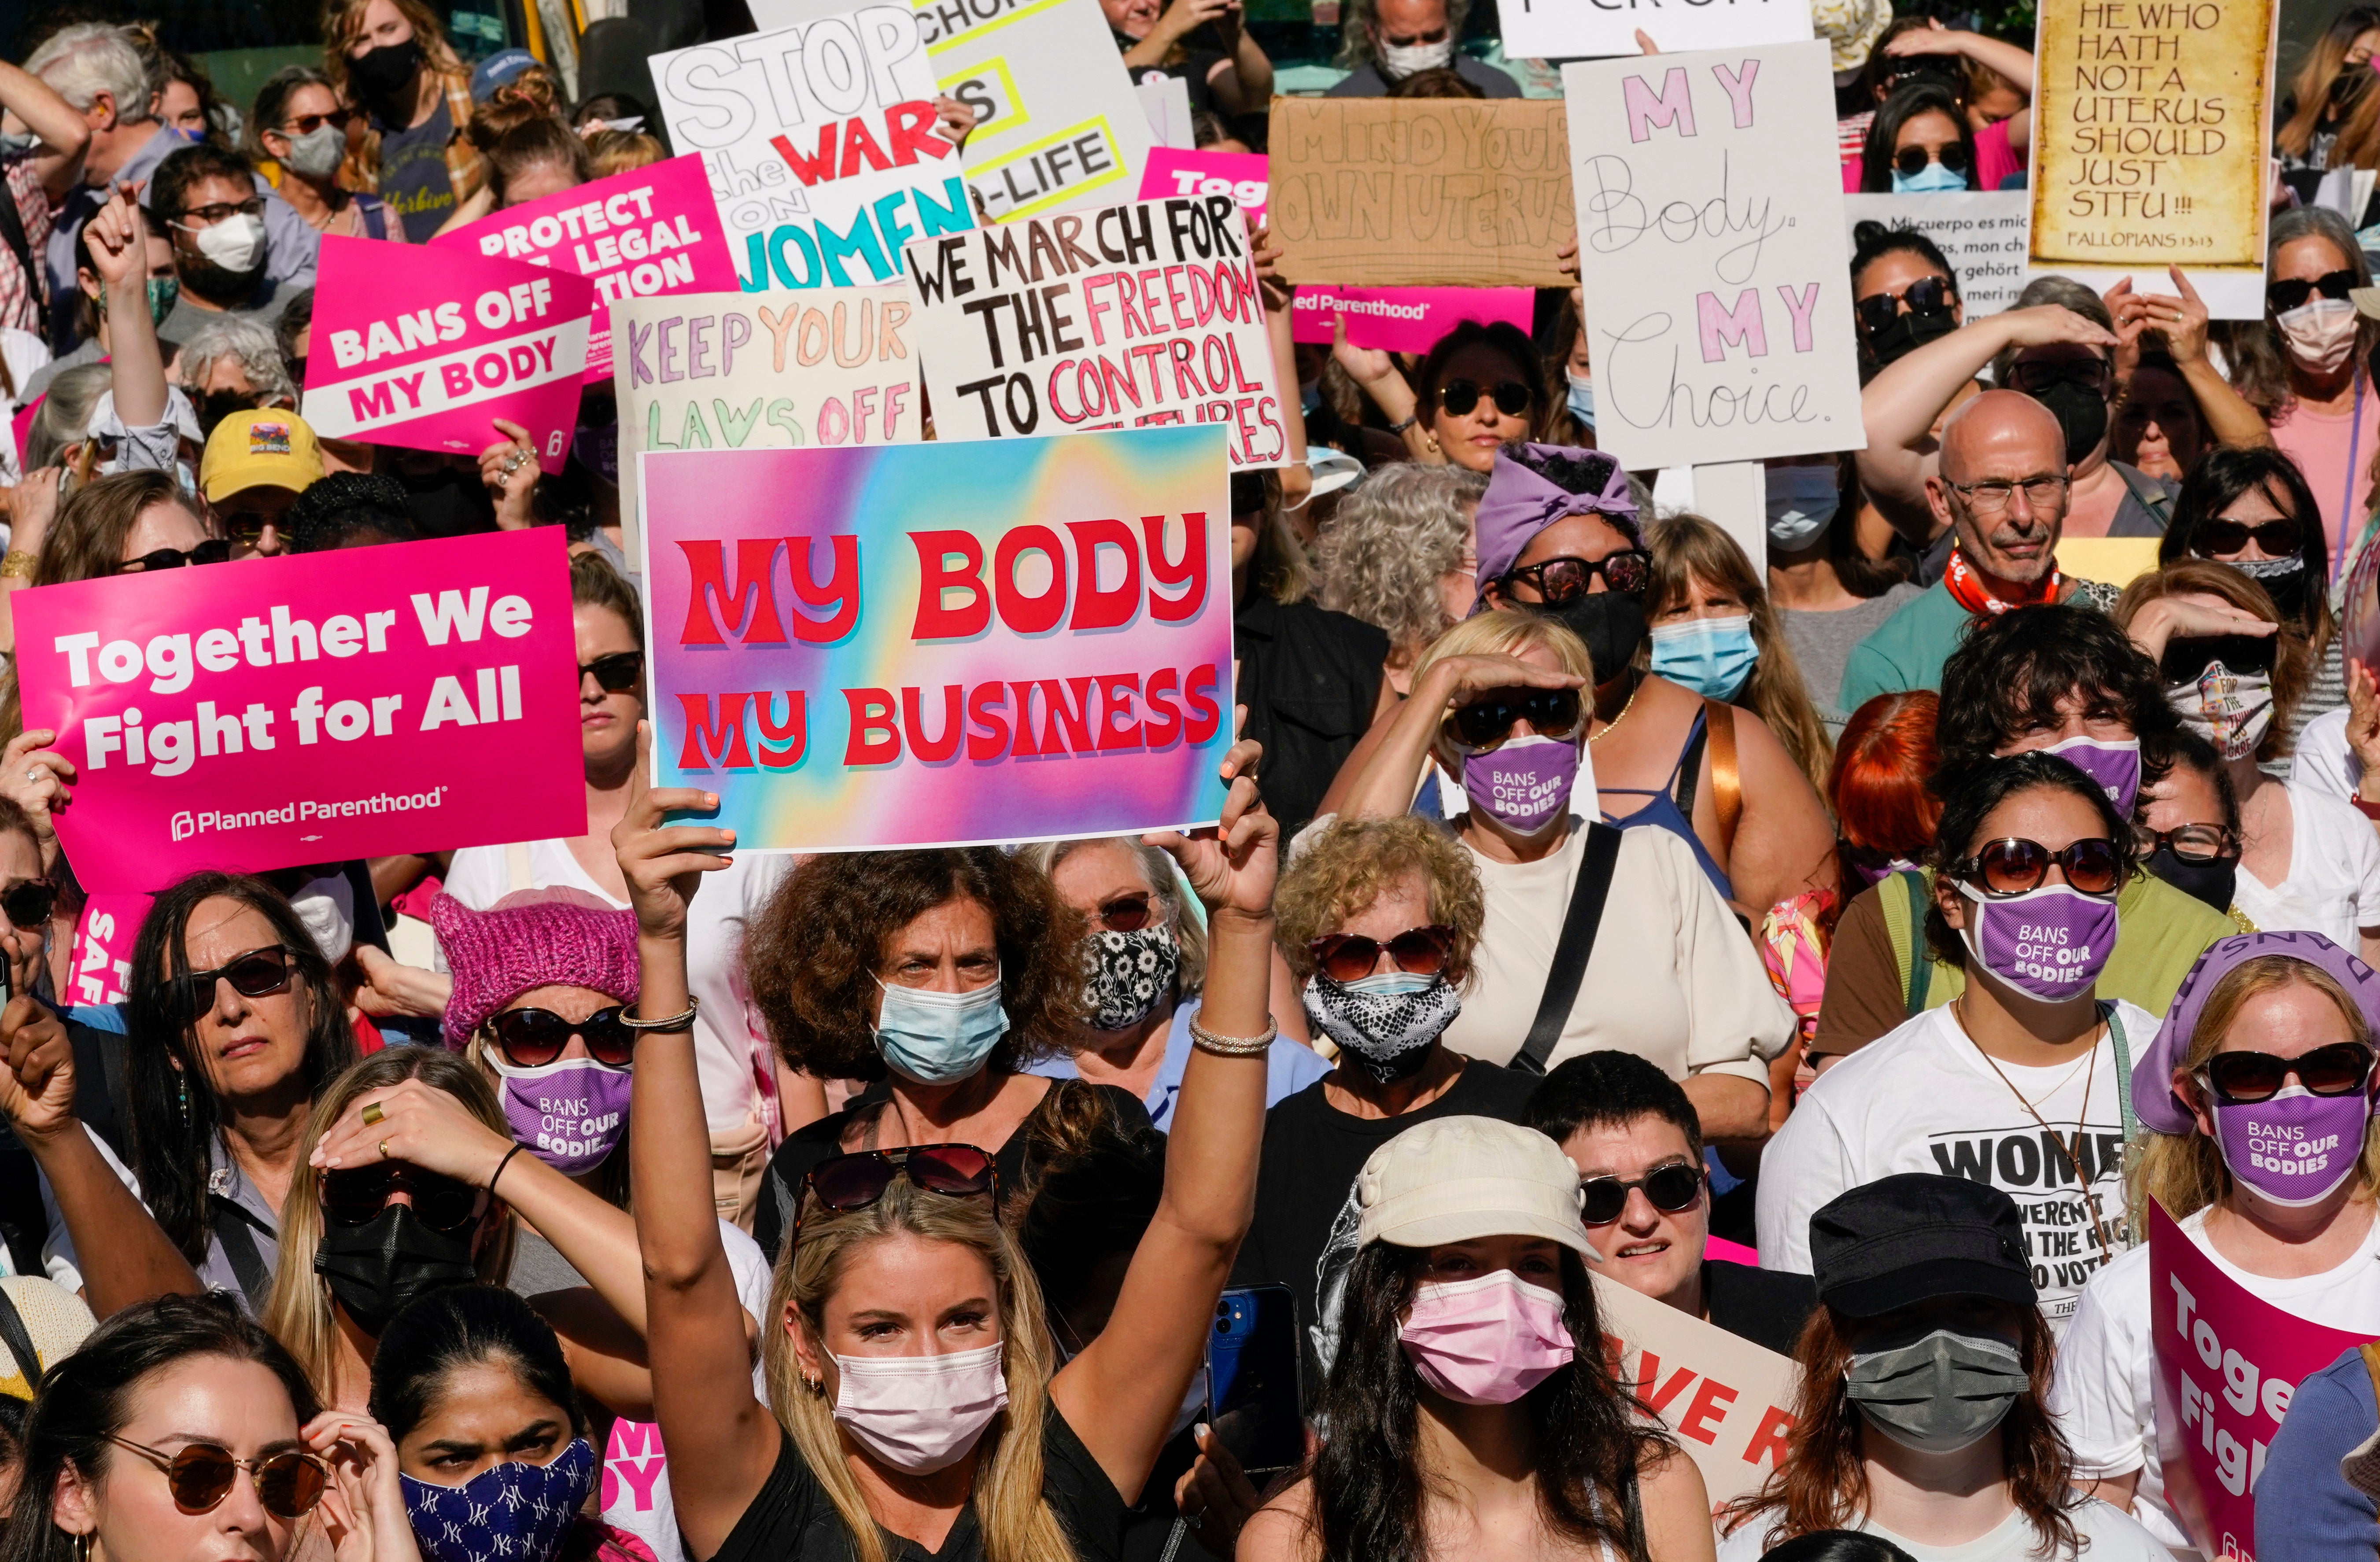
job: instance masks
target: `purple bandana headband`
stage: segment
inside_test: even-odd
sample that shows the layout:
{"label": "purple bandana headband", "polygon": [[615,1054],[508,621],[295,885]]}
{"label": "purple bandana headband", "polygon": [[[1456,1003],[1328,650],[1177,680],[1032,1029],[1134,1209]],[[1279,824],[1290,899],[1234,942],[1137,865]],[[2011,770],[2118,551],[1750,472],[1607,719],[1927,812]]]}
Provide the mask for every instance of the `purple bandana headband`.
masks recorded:
{"label": "purple bandana headband", "polygon": [[2133,1106],[2141,1122],[2153,1131],[2180,1135],[2196,1131],[2193,1116],[2171,1091],[2171,1076],[2187,1054],[2205,999],[2225,975],[2251,960],[2277,955],[2301,961],[2331,974],[2349,992],[2374,1028],[2380,1031],[2380,975],[2349,951],[2321,935],[2308,932],[2240,934],[2210,944],[2180,985],[2152,1046],[2135,1063],[2132,1072]]}
{"label": "purple bandana headband", "polygon": [[1609,463],[1609,474],[1599,492],[1573,492],[1500,450],[1496,454],[1489,485],[1476,510],[1476,575],[1480,595],[1474,611],[1484,604],[1486,584],[1509,573],[1532,540],[1542,531],[1567,515],[1593,513],[1604,515],[1633,542],[1639,540],[1637,506],[1631,494],[1627,473],[1607,455],[1582,448],[1532,443],[1520,446],[1535,459]]}

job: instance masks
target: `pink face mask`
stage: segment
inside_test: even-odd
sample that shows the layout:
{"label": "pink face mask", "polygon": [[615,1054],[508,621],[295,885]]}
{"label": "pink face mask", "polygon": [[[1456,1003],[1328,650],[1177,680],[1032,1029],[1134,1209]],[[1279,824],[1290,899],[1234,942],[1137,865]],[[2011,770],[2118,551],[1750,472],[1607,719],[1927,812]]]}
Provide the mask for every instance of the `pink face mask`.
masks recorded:
{"label": "pink face mask", "polygon": [[833,1419],[885,1464],[915,1475],[942,1470],[965,1455],[1009,1399],[1002,1368],[1002,1346],[996,1344],[978,1349],[929,1356],[834,1357],[840,1378]]}
{"label": "pink face mask", "polygon": [[1400,1337],[1405,1351],[1423,1381],[1453,1400],[1471,1405],[1500,1405],[1515,1401],[1573,1359],[1577,1349],[1564,1319],[1565,1303],[1561,1295],[1522,1280],[1507,1269],[1475,1278],[1453,1283],[1424,1283],[1417,1290]]}

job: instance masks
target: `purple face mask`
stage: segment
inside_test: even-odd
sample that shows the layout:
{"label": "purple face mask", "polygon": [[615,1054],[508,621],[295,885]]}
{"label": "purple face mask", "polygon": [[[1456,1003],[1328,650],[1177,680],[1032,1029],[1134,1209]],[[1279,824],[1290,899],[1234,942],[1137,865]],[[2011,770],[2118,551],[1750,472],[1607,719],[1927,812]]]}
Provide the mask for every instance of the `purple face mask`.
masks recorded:
{"label": "purple face mask", "polygon": [[2063,885],[2049,885],[2011,898],[1987,899],[1968,885],[1956,886],[1971,903],[1962,937],[1972,956],[2006,986],[2042,1001],[2061,1002],[2089,996],[2114,947],[2119,928],[2115,899],[2085,896]]}
{"label": "purple face mask", "polygon": [[2268,1200],[2286,1206],[2310,1205],[2328,1196],[2358,1167],[2371,1111],[2370,1096],[2362,1089],[2343,1096],[2316,1096],[2293,1081],[2271,1100],[2256,1104],[2225,1104],[2209,1094],[2221,1156],[2233,1176]]}
{"label": "purple face mask", "polygon": [[2120,817],[2131,819],[2141,781],[2141,764],[2138,739],[2106,740],[2077,736],[2045,749],[2075,765],[2101,787]]}
{"label": "purple face mask", "polygon": [[1578,744],[1527,734],[1512,738],[1493,750],[1467,755],[1463,763],[1464,788],[1470,803],[1516,836],[1536,836],[1565,817],[1581,763]]}
{"label": "purple face mask", "polygon": [[612,1068],[587,1059],[572,1059],[536,1068],[517,1069],[498,1065],[504,1079],[503,1106],[514,1139],[559,1172],[576,1176],[593,1170],[608,1157],[622,1137],[634,1079],[630,1070]]}

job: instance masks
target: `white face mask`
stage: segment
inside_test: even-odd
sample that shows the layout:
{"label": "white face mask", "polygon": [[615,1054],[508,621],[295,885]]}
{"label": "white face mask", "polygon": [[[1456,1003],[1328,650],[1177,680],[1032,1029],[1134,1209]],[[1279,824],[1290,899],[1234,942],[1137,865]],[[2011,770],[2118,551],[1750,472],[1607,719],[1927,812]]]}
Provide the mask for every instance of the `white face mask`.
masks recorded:
{"label": "white face mask", "polygon": [[1388,79],[1396,80],[1422,71],[1446,67],[1452,58],[1453,43],[1451,36],[1437,42],[1409,45],[1393,45],[1382,42],[1378,50],[1380,73]]}
{"label": "white face mask", "polygon": [[2307,371],[2321,374],[2336,371],[2352,352],[2360,322],[2360,312],[2351,301],[2318,297],[2300,308],[2277,315],[2276,321],[2288,344],[2290,354]]}
{"label": "white face mask", "polygon": [[965,1456],[1009,1399],[1002,1366],[1003,1346],[997,1343],[978,1349],[921,1357],[834,1357],[840,1378],[833,1419],[885,1464],[912,1474],[926,1474],[946,1468]]}
{"label": "white face mask", "polygon": [[194,244],[203,257],[225,272],[241,274],[254,268],[263,252],[266,236],[262,218],[242,212],[211,226],[195,231]]}

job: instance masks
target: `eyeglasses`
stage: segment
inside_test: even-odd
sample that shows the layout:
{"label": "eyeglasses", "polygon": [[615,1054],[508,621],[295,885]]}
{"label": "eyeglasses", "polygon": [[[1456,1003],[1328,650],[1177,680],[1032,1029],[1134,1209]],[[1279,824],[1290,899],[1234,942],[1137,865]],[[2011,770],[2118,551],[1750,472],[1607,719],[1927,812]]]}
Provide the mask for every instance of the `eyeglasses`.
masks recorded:
{"label": "eyeglasses", "polygon": [[1691,1208],[1701,1195],[1704,1182],[1704,1169],[1697,1164],[1675,1163],[1658,1168],[1637,1180],[1624,1181],[1609,1175],[1583,1181],[1582,1221],[1587,1226],[1601,1226],[1615,1221],[1624,1213],[1630,1192],[1640,1187],[1656,1210],[1674,1214]]}
{"label": "eyeglasses", "polygon": [[164,548],[124,562],[117,566],[116,574],[140,573],[229,562],[233,545],[229,539],[207,539],[188,551]]}
{"label": "eyeglasses", "polygon": [[1858,322],[1870,335],[1887,330],[1898,317],[1905,302],[1909,312],[1921,317],[1947,314],[1958,301],[1954,285],[1948,279],[1937,275],[1917,278],[1899,293],[1880,293],[1858,299],[1854,307]]}
{"label": "eyeglasses", "polygon": [[1971,159],[1967,147],[1961,142],[1954,140],[1932,151],[1921,145],[1903,146],[1894,154],[1894,167],[1904,176],[1912,178],[1922,174],[1930,163],[1937,162],[1949,171],[1964,176],[1969,169]]}
{"label": "eyeglasses", "polygon": [[1153,898],[1148,892],[1135,892],[1114,898],[1096,907],[1089,918],[1097,929],[1120,933],[1137,932],[1148,926],[1154,918]]}
{"label": "eyeglasses", "polygon": [[2337,1097],[2351,1094],[2365,1086],[2374,1062],[2374,1048],[2361,1041],[2344,1041],[2317,1047],[2295,1058],[2283,1058],[2259,1051],[2228,1051],[2213,1054],[2199,1071],[2203,1081],[2225,1105],[2263,1104],[2277,1096],[2291,1074],[2313,1096]]}
{"label": "eyeglasses", "polygon": [[536,1007],[504,1011],[491,1016],[485,1023],[500,1052],[512,1067],[541,1068],[560,1057],[572,1035],[579,1035],[594,1061],[614,1068],[630,1066],[636,1035],[623,1022],[624,1004],[600,1009],[583,1021],[572,1021],[550,1011]]}
{"label": "eyeglasses", "polygon": [[344,131],[353,116],[353,111],[342,108],[327,115],[295,115],[281,127],[285,134],[296,136],[310,135],[326,123]]}
{"label": "eyeglasses", "polygon": [[213,225],[237,215],[260,215],[264,209],[262,199],[259,197],[242,202],[212,204],[187,210],[181,214],[182,220],[175,224],[189,230]]}
{"label": "eyeglasses", "polygon": [[1629,549],[1595,561],[1570,556],[1557,557],[1508,571],[1502,578],[1508,589],[1512,583],[1525,583],[1536,588],[1545,605],[1560,605],[1585,594],[1594,576],[1601,573],[1609,590],[1623,593],[1639,593],[1648,588],[1653,578],[1650,554]]}
{"label": "eyeglasses", "polygon": [[2268,303],[2275,313],[2285,313],[2304,306],[2314,294],[2335,300],[2348,300],[2352,290],[2360,285],[2352,270],[2340,269],[2313,280],[2292,279],[2271,283],[2267,288]]}
{"label": "eyeglasses", "polygon": [[147,1459],[165,1474],[176,1507],[187,1516],[212,1512],[229,1495],[239,1469],[250,1471],[261,1505],[274,1516],[286,1520],[301,1519],[317,1506],[328,1483],[328,1467],[314,1456],[298,1449],[285,1449],[253,1460],[238,1459],[220,1446],[202,1442],[188,1443],[173,1456],[111,1434],[106,1440]]}
{"label": "eyeglasses", "polygon": [[2061,384],[2076,384],[2106,393],[2113,384],[2113,365],[2104,357],[2058,357],[2055,358],[2021,359],[2010,366],[2008,384],[2017,390],[2035,396]]}
{"label": "eyeglasses", "polygon": [[2220,519],[2202,523],[2193,540],[2193,551],[2203,557],[2242,552],[2252,540],[2266,555],[2279,559],[2293,556],[2301,552],[2306,529],[2294,516],[2281,516],[2256,523]]}
{"label": "eyeglasses", "polygon": [[591,673],[601,689],[609,693],[626,693],[635,690],[640,683],[644,668],[644,657],[641,651],[625,651],[600,656],[590,662],[578,666],[581,682]]}
{"label": "eyeglasses", "polygon": [[2036,510],[2049,509],[2063,510],[2070,480],[2065,476],[2040,475],[2019,481],[1990,479],[1968,485],[1943,478],[1946,485],[1965,498],[1973,511],[1979,515],[1997,514],[2007,509],[2013,490],[2022,490],[2029,506]]}
{"label": "eyeglasses", "polygon": [[1536,733],[1551,738],[1566,738],[1578,730],[1583,706],[1576,689],[1513,687],[1490,691],[1454,710],[1446,721],[1459,742],[1473,749],[1487,749],[1503,742],[1518,720],[1527,720]]}
{"label": "eyeglasses", "polygon": [[30,879],[19,883],[0,893],[0,913],[5,913],[11,926],[19,928],[35,928],[48,921],[55,905],[57,891],[55,886],[44,879]]}
{"label": "eyeglasses", "polygon": [[2038,842],[2020,838],[2006,838],[1987,842],[1973,856],[1950,866],[1951,876],[1979,885],[1988,896],[2002,897],[2022,894],[2041,888],[2053,864],[2061,870],[2067,886],[2080,893],[2102,897],[2114,894],[2124,879],[2124,865],[2113,842],[2104,838],[2083,838],[2054,853]]}
{"label": "eyeglasses", "polygon": [[291,972],[290,952],[285,947],[275,945],[243,953],[223,966],[212,970],[194,972],[173,980],[168,990],[172,1016],[181,1024],[190,1024],[213,1007],[216,981],[228,981],[236,992],[246,998],[258,998],[282,992],[288,987]]}
{"label": "eyeglasses", "polygon": [[2195,682],[2210,664],[2218,660],[2232,673],[2268,673],[2274,666],[2277,636],[2222,636],[2208,637],[2178,638],[2168,642],[2160,658],[2159,674],[2168,686]]}
{"label": "eyeglasses", "polygon": [[998,1179],[992,1156],[976,1146],[953,1144],[841,1154],[820,1162],[805,1178],[805,1191],[825,1209],[841,1212],[868,1207],[881,1200],[895,1180],[905,1177],[919,1190],[951,1197],[990,1196],[996,1208],[998,1201]]}
{"label": "eyeglasses", "polygon": [[1449,416],[1461,417],[1471,413],[1483,394],[1490,396],[1497,410],[1508,416],[1517,417],[1526,412],[1535,402],[1535,392],[1527,384],[1515,381],[1505,381],[1488,388],[1470,379],[1452,379],[1439,388],[1439,398],[1442,408]]}
{"label": "eyeglasses", "polygon": [[451,1235],[470,1226],[482,1214],[481,1190],[465,1182],[402,1162],[389,1162],[358,1168],[328,1171],[321,1175],[319,1200],[324,1220],[346,1228],[367,1224],[382,1214],[395,1193],[407,1193],[418,1220],[433,1231]]}
{"label": "eyeglasses", "polygon": [[2170,850],[2180,860],[2200,863],[2240,858],[2242,849],[2237,835],[2224,827],[2213,824],[2196,823],[2164,831],[2136,829],[2137,855],[2143,860],[2159,850]]}
{"label": "eyeglasses", "polygon": [[1364,935],[1330,934],[1313,938],[1307,946],[1318,970],[1332,981],[1343,984],[1360,979],[1375,971],[1379,955],[1384,948],[1398,969],[1415,975],[1436,976],[1441,974],[1453,947],[1456,930],[1447,925],[1429,925],[1407,929],[1383,942]]}

